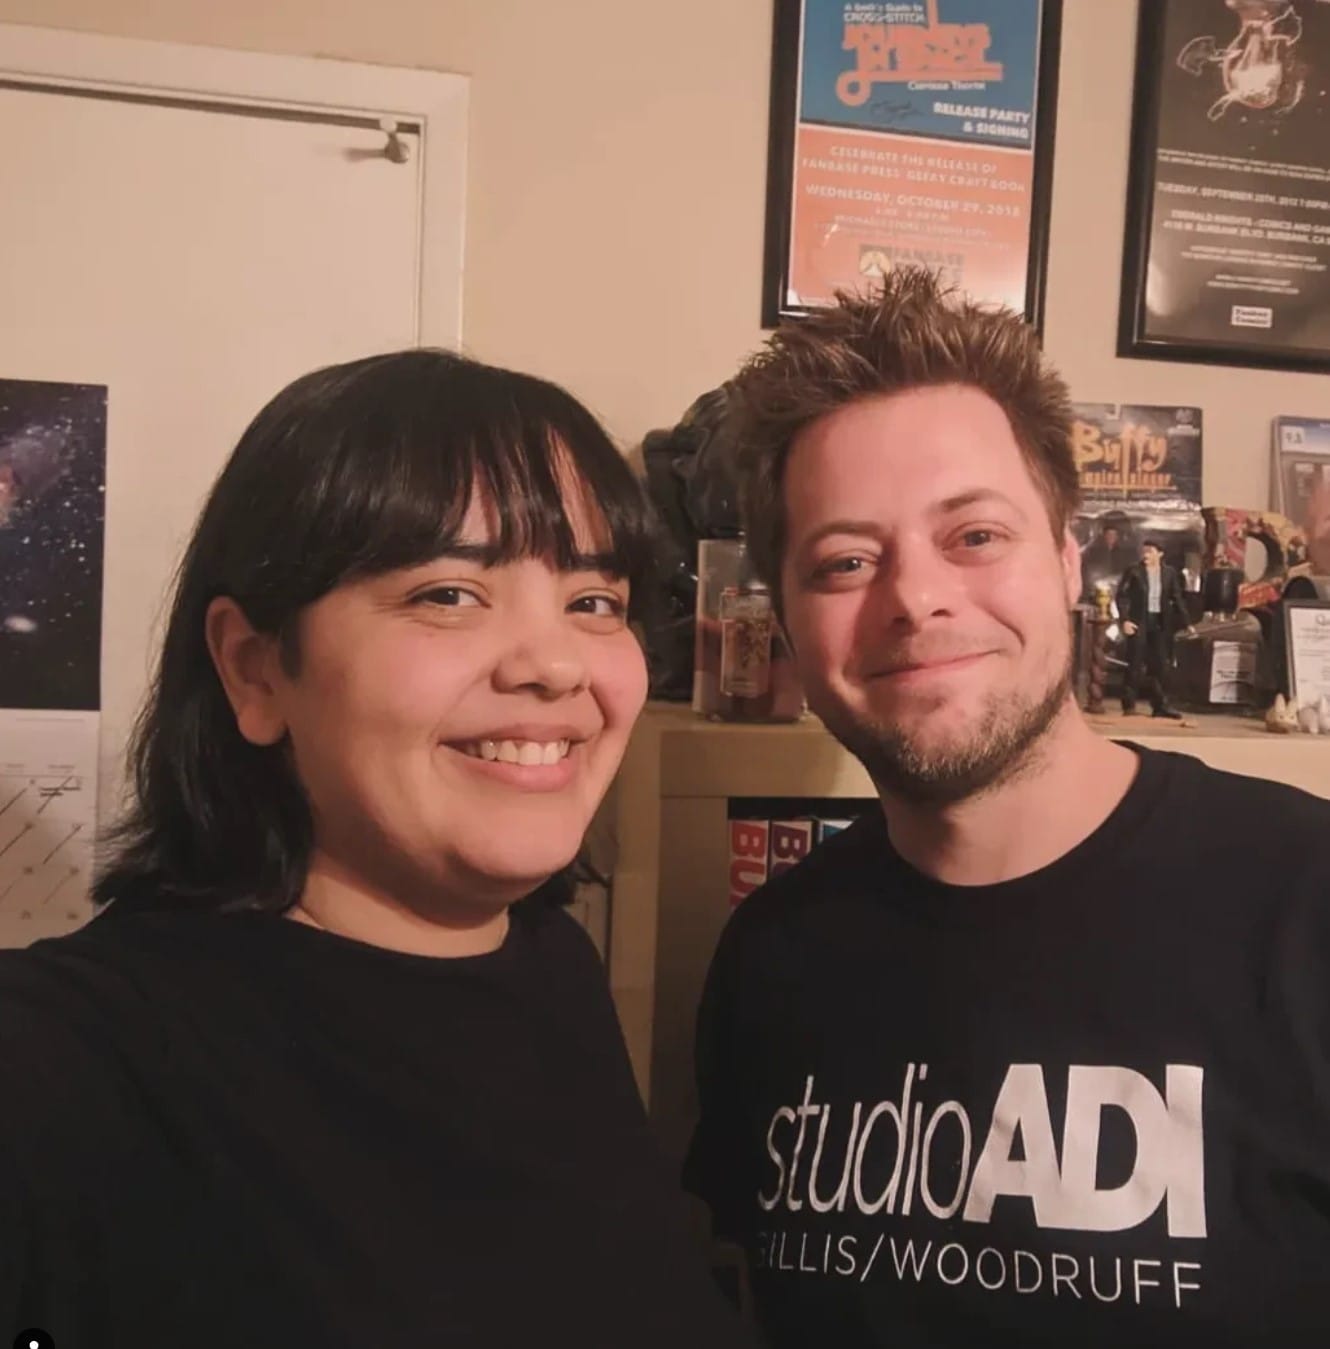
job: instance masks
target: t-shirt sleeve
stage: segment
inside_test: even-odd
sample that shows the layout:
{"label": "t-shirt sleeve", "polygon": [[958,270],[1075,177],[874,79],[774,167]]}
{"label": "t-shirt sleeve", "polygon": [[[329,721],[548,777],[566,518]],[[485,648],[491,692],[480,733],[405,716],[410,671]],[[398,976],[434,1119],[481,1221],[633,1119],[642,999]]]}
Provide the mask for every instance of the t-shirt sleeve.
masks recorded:
{"label": "t-shirt sleeve", "polygon": [[8,1342],[8,1336],[20,1329],[22,1291],[28,1254],[29,1235],[20,1184],[18,1163],[12,1140],[6,1131],[0,1128],[0,1342]]}
{"label": "t-shirt sleeve", "polygon": [[734,1051],[737,969],[737,937],[734,922],[730,924],[720,943],[709,970],[699,1007],[695,1040],[695,1071],[700,1115],[685,1160],[683,1181],[685,1189],[701,1198],[711,1210],[713,1231],[718,1238],[742,1239],[744,1235],[745,1193],[741,1118],[736,1088],[737,1059]]}
{"label": "t-shirt sleeve", "polygon": [[57,1080],[57,1065],[63,1064],[66,1077],[77,1077],[81,1063],[64,1045],[51,1043],[39,1016],[35,1015],[26,979],[13,977],[19,966],[17,952],[0,956],[0,1102],[4,1103],[0,1116],[0,1343],[7,1344],[11,1336],[30,1320],[25,1303],[34,1236],[29,1185],[34,1164],[33,1137],[43,1135],[52,1119],[43,1073]]}

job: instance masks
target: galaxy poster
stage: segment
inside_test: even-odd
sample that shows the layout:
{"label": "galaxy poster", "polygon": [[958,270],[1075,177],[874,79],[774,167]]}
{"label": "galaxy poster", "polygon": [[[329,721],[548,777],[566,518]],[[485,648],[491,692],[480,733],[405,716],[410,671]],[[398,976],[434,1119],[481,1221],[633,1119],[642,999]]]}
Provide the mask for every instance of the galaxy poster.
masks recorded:
{"label": "galaxy poster", "polygon": [[1308,369],[1330,369],[1330,0],[1145,0],[1141,7],[1136,100],[1120,353]]}
{"label": "galaxy poster", "polygon": [[107,389],[92,385],[0,379],[0,709],[92,711],[99,709],[106,444]]}
{"label": "galaxy poster", "polygon": [[837,292],[868,289],[895,266],[924,265],[975,300],[1004,305],[1040,321],[1055,107],[1060,0],[778,0],[774,48],[763,320],[767,325],[833,303]]}
{"label": "galaxy poster", "polygon": [[1098,585],[1115,585],[1123,572],[1140,559],[1140,548],[1147,540],[1161,545],[1166,559],[1189,579],[1199,579],[1203,546],[1202,493],[1203,416],[1200,407],[1073,403],[1072,445],[1081,493],[1081,510],[1072,528],[1081,549],[1083,602],[1090,602]]}

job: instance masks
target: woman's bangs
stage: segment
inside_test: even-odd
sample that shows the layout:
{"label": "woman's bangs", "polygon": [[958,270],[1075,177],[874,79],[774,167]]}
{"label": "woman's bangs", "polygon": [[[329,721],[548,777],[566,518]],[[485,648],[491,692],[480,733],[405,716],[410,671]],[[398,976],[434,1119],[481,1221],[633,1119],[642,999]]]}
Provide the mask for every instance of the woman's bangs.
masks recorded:
{"label": "woman's bangs", "polygon": [[[460,543],[489,545],[494,563],[540,557],[563,571],[580,570],[590,563],[633,584],[644,578],[651,561],[651,533],[645,503],[630,469],[610,442],[588,444],[584,428],[557,423],[510,408],[510,417],[477,419],[469,426],[402,427],[382,457],[381,487],[362,520],[364,531],[352,570],[366,574],[427,563]],[[468,511],[477,498],[494,526],[490,538],[463,538]]]}

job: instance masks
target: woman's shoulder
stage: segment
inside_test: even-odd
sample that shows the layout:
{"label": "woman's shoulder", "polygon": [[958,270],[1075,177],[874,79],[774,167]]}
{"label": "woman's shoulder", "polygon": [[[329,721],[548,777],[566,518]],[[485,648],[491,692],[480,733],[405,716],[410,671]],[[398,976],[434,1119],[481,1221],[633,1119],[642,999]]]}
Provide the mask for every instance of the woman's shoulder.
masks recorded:
{"label": "woman's shoulder", "polygon": [[125,1033],[135,1022],[142,1023],[152,1004],[135,967],[133,948],[137,918],[114,922],[102,915],[77,932],[38,941],[27,948],[0,951],[0,1070],[19,1059],[30,1060],[56,1053],[99,1052],[111,1044],[123,1045]]}
{"label": "woman's shoulder", "polygon": [[99,931],[102,919],[95,919],[87,928],[65,936],[39,941],[26,949],[0,951],[0,1098],[7,1103],[0,1125],[0,1150],[34,1162],[62,1149],[72,1162],[94,1148],[113,1148],[118,1129],[131,1115],[136,1083],[165,1059],[163,1022],[144,983],[122,952],[128,933]]}

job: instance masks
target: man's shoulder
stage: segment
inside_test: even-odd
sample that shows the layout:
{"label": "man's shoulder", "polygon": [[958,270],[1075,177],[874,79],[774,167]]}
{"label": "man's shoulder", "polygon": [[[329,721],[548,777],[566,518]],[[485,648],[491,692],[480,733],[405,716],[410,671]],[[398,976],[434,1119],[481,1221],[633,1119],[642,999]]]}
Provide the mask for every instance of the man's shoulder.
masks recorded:
{"label": "man's shoulder", "polygon": [[[1182,748],[1175,750],[1151,749],[1142,752],[1171,762],[1180,775],[1196,789],[1228,800],[1244,802],[1256,799],[1279,802],[1300,814],[1330,813],[1330,799],[1296,786],[1267,777],[1213,766]],[[1325,765],[1327,786],[1330,786],[1330,751]],[[1271,735],[1270,743],[1279,748],[1280,741]]]}
{"label": "man's shoulder", "polygon": [[[1307,790],[1268,778],[1216,768],[1185,752],[1137,749],[1156,758],[1171,773],[1170,805],[1212,836],[1216,845],[1226,842],[1248,847],[1256,840],[1291,847],[1305,844],[1322,853],[1330,863],[1330,800]],[[1326,749],[1325,777],[1330,785],[1330,746]]]}

